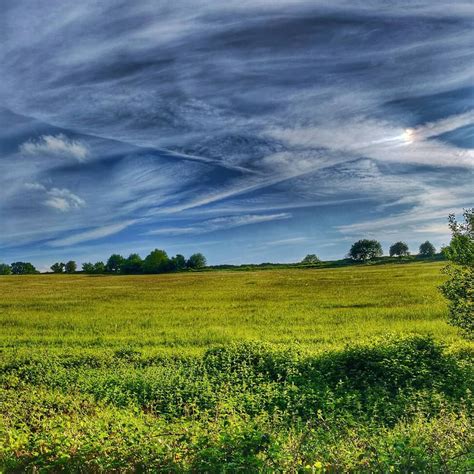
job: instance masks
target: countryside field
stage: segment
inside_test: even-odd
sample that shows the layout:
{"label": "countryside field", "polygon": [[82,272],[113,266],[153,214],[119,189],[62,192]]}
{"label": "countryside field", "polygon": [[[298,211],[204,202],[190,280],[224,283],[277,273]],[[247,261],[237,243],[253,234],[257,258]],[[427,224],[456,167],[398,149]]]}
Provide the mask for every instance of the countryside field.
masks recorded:
{"label": "countryside field", "polygon": [[333,269],[293,269],[240,272],[213,272],[129,276],[45,275],[0,277],[0,304],[1,386],[0,465],[6,471],[44,469],[75,471],[145,470],[173,472],[194,471],[220,472],[251,471],[320,472],[328,471],[465,472],[472,468],[472,398],[472,346],[446,323],[446,304],[436,288],[443,282],[442,263],[421,263],[356,266]]}

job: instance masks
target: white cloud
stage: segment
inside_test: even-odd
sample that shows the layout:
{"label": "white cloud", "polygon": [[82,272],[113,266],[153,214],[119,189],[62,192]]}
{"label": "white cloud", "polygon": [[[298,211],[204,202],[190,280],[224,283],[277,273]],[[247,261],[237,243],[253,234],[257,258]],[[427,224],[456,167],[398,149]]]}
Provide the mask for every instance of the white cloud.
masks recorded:
{"label": "white cloud", "polygon": [[120,232],[131,225],[137,222],[139,220],[135,219],[133,220],[129,220],[121,223],[113,224],[108,225],[100,227],[84,232],[80,233],[61,239],[54,240],[49,243],[49,246],[58,247],[69,246],[88,241],[100,239]]}
{"label": "white cloud", "polygon": [[43,202],[46,206],[65,212],[70,210],[82,208],[86,205],[85,201],[81,198],[67,189],[51,188],[47,193],[48,198]]}
{"label": "white cloud", "polygon": [[21,144],[19,148],[20,152],[30,155],[43,155],[41,154],[71,157],[81,161],[88,157],[89,152],[88,148],[82,143],[78,141],[70,139],[61,133],[57,135],[43,135],[36,140],[30,140]]}
{"label": "white cloud", "polygon": [[148,235],[175,235],[196,234],[200,234],[231,228],[277,220],[288,219],[293,216],[289,213],[279,213],[277,214],[270,214],[262,215],[250,214],[246,215],[221,217],[207,220],[194,226],[180,227],[164,228],[150,231],[145,234]]}
{"label": "white cloud", "polygon": [[34,182],[32,183],[25,183],[24,187],[28,190],[37,191],[46,191],[46,187],[43,185],[39,183]]}
{"label": "white cloud", "polygon": [[429,138],[455,129],[474,122],[474,113],[466,113],[452,116],[442,120],[425,124],[413,129],[400,127],[388,122],[362,118],[358,120],[347,120],[322,124],[317,126],[288,129],[274,128],[267,131],[268,135],[283,141],[293,146],[304,147],[323,147],[335,152],[356,154],[381,161],[414,164],[422,164],[434,166],[458,166],[472,169],[474,165],[474,150],[461,149],[447,143]]}

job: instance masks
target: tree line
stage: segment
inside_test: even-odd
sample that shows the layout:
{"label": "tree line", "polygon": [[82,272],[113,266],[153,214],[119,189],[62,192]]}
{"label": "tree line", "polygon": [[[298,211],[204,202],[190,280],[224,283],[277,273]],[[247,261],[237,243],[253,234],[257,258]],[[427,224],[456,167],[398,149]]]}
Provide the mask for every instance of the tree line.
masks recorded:
{"label": "tree line", "polygon": [[87,262],[82,264],[82,269],[84,273],[93,274],[101,274],[105,273],[114,274],[152,274],[167,273],[181,271],[188,269],[201,269],[205,267],[207,263],[205,256],[201,253],[196,253],[192,255],[187,259],[182,255],[178,254],[170,258],[164,250],[155,249],[143,259],[136,253],[132,253],[126,258],[118,254],[112,254],[105,263],[101,261],[93,263]]}
{"label": "tree line", "polygon": [[[100,261],[94,263],[88,262],[82,264],[82,272],[89,274],[153,274],[175,272],[190,269],[203,269],[207,264],[205,256],[201,253],[195,253],[187,259],[182,255],[178,254],[170,258],[164,250],[156,249],[143,259],[137,253],[133,253],[126,258],[118,254],[112,254],[106,262]],[[348,257],[355,261],[365,261],[383,256],[382,245],[376,240],[363,239],[354,243],[349,252]],[[0,262],[0,275],[8,275],[35,274],[39,273],[31,262],[15,262],[10,265]],[[50,268],[53,273],[66,273],[71,274],[77,272],[77,263],[72,260],[65,263],[56,261]],[[410,255],[408,245],[401,241],[393,244],[389,250],[390,256],[402,257]],[[436,255],[436,249],[432,243],[426,241],[420,245],[418,256],[429,257]],[[308,254],[300,263],[306,265],[318,264],[321,260],[314,254]]]}
{"label": "tree line", "polygon": [[[354,243],[349,250],[348,257],[349,258],[355,261],[365,261],[384,256],[381,243],[377,240],[363,239]],[[389,253],[390,257],[402,257],[410,255],[409,248],[405,242],[399,241],[390,246]],[[431,242],[427,241],[420,245],[418,256],[423,257],[431,257],[436,255],[436,248]],[[300,263],[306,265],[311,265],[319,263],[320,259],[314,254],[307,254]]]}
{"label": "tree line", "polygon": [[[133,253],[126,258],[118,254],[111,255],[106,262],[100,261],[94,263],[88,262],[82,264],[82,272],[89,274],[152,274],[165,273],[188,270],[189,269],[203,269],[207,264],[206,257],[201,253],[196,253],[192,255],[187,259],[182,255],[178,254],[170,258],[164,250],[154,249],[146,258],[142,259],[139,254]],[[7,275],[12,274],[16,275],[33,274],[39,273],[32,263],[26,262],[15,262],[10,265],[6,264],[0,264],[0,275]],[[72,260],[65,263],[61,262],[55,262],[50,268],[53,273],[65,273],[72,274],[77,272],[77,263]]]}

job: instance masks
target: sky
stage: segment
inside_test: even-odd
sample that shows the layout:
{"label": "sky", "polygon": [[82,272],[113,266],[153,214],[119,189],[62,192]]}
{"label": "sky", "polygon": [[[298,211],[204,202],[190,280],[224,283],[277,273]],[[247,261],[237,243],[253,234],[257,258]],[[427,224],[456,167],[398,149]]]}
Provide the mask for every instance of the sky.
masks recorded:
{"label": "sky", "polygon": [[447,215],[473,205],[474,172],[474,70],[474,5],[469,1],[401,1],[239,0],[213,1],[113,0],[2,0],[0,27],[0,262],[30,261],[43,270],[57,260],[103,261],[112,253],[147,255],[153,248],[164,248],[170,255],[203,252],[211,264],[255,262],[294,262],[313,252],[323,259],[344,258],[353,242],[364,237],[380,239],[386,253],[395,241],[404,240],[415,254],[421,242],[429,240],[438,247],[449,242]]}

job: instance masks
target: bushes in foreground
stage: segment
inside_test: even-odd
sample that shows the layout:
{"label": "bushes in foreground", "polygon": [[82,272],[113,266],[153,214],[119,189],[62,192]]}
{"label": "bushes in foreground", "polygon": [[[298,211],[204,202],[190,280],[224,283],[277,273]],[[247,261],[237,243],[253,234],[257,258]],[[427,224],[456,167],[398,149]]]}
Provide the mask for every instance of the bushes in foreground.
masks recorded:
{"label": "bushes in foreground", "polygon": [[449,246],[444,249],[445,256],[450,260],[451,264],[445,268],[445,272],[451,278],[440,289],[449,302],[449,315],[448,320],[451,324],[460,328],[465,335],[470,338],[474,338],[474,209],[467,209],[464,213],[464,222],[457,222],[454,215],[450,215],[450,228],[452,232],[452,238]]}
{"label": "bushes in foreground", "polygon": [[4,420],[0,455],[5,469],[125,470],[206,471],[259,471],[312,472],[335,471],[423,472],[430,471],[467,472],[474,437],[469,415],[472,411],[470,389],[473,381],[470,363],[447,354],[429,338],[414,337],[399,341],[385,339],[369,346],[354,346],[343,351],[310,356],[293,347],[278,351],[267,344],[245,343],[209,349],[203,357],[147,357],[132,347],[85,357],[80,354],[21,360],[4,358],[0,373],[3,388],[1,410]]}

